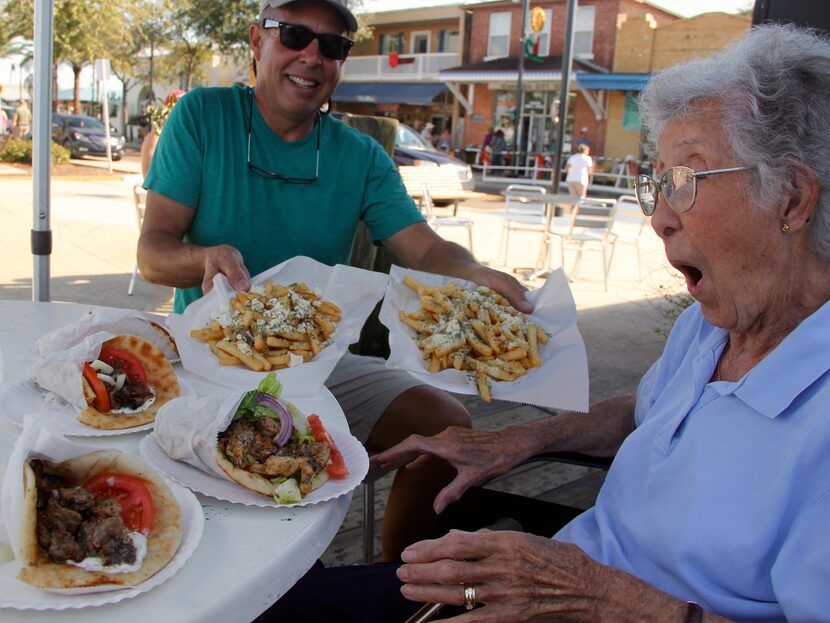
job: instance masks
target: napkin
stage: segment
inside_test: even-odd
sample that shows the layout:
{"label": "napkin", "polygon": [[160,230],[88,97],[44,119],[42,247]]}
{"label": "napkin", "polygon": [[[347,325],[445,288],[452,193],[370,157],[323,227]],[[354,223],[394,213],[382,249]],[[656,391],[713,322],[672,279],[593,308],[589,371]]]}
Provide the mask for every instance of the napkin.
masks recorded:
{"label": "napkin", "polygon": [[[286,285],[303,280],[309,287],[319,289],[322,299],[333,302],[342,309],[342,319],[338,324],[333,341],[312,360],[294,367],[276,371],[277,377],[291,395],[312,395],[320,388],[350,344],[358,341],[363,324],[383,295],[389,277],[384,274],[342,265],[328,266],[305,256],[297,256],[252,278],[252,287],[263,285],[268,278],[275,284]],[[251,371],[243,366],[221,366],[206,344],[190,337],[190,330],[209,326],[211,313],[226,306],[235,292],[224,275],[218,274],[214,279],[214,287],[207,295],[189,305],[183,314],[171,314],[167,319],[180,353],[182,364],[187,370],[227,387],[242,389],[255,387],[267,373]]]}
{"label": "napkin", "polygon": [[57,351],[36,363],[30,371],[29,376],[38,387],[55,395],[81,410],[88,405],[83,393],[82,378],[82,371],[83,363],[97,358],[100,352],[102,344],[117,335],[106,332],[97,332],[86,336],[73,346],[67,349]]}
{"label": "napkin", "polygon": [[157,442],[171,458],[184,462],[208,474],[233,481],[217,464],[215,454],[219,433],[228,427],[239,403],[247,392],[241,391],[233,391],[225,394],[198,398],[194,396],[177,398],[164,405],[157,414],[153,433]]}
{"label": "napkin", "polygon": [[[573,297],[563,272],[558,269],[550,275],[542,288],[526,293],[526,298],[534,307],[534,313],[528,316],[547,332],[550,339],[546,345],[538,345],[543,367],[532,369],[513,382],[491,382],[491,393],[494,398],[548,408],[588,412],[588,371],[586,350],[576,323],[576,309]],[[407,273],[426,286],[438,286],[453,282],[473,290],[477,285],[461,279],[409,270],[393,265],[380,315],[381,322],[389,328],[390,356],[387,361],[387,367],[406,370],[426,383],[451,392],[462,394],[477,394],[477,389],[468,372],[452,369],[430,374],[414,339],[415,331],[399,320],[398,310],[410,312],[420,309],[420,300],[416,292],[402,282]]]}
{"label": "napkin", "polygon": [[43,336],[37,343],[38,350],[42,357],[46,357],[60,351],[66,350],[80,343],[84,338],[101,331],[117,334],[135,335],[148,341],[160,348],[171,362],[178,360],[178,354],[162,318],[136,311],[121,309],[86,311],[78,321]]}

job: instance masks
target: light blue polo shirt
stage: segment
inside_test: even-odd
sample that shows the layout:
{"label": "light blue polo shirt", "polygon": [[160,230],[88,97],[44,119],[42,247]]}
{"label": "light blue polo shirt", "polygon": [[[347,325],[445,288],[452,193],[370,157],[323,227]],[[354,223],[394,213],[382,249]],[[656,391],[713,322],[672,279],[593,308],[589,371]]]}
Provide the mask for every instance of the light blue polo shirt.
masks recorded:
{"label": "light blue polo shirt", "polygon": [[679,598],[699,602],[707,610],[737,621],[774,621],[809,622],[830,621],[830,334],[830,302],[804,321],[763,360],[737,382],[709,382],[728,333],[707,323],[696,303],[679,317],[662,355],[643,378],[637,391],[636,429],[621,446],[594,507],[567,525],[554,538],[574,543],[599,562],[622,569]]}

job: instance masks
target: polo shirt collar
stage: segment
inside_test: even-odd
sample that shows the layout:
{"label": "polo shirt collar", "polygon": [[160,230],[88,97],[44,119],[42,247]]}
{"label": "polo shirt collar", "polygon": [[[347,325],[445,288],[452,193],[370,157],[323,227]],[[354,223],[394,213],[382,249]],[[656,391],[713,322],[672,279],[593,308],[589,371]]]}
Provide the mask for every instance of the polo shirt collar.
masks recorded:
{"label": "polo shirt collar", "polygon": [[[713,388],[721,395],[734,395],[752,409],[769,418],[774,418],[784,411],[804,391],[830,369],[830,302],[826,302],[823,306],[803,321],[770,353],[743,377],[735,383],[714,383]],[[713,347],[725,342],[725,332],[717,332],[709,341]]]}

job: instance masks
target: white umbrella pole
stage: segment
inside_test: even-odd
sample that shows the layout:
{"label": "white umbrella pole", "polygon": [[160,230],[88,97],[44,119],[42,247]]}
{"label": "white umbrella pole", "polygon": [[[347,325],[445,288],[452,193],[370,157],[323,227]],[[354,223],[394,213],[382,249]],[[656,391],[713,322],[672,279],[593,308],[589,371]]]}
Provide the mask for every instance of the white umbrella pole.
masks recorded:
{"label": "white umbrella pole", "polygon": [[32,146],[33,166],[33,228],[31,234],[31,247],[34,260],[32,291],[34,301],[50,301],[50,258],[52,243],[50,224],[50,174],[51,152],[51,96],[53,16],[53,0],[35,0],[34,15],[35,45],[33,111],[33,142]]}

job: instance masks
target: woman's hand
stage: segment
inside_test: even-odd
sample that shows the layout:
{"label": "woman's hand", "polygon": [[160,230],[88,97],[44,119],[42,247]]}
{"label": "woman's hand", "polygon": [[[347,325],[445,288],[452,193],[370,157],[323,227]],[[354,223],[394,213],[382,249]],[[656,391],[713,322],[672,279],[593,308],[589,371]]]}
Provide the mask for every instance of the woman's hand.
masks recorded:
{"label": "woman's hand", "polygon": [[492,532],[484,530],[476,533],[452,532],[441,539],[417,543],[407,548],[402,555],[405,564],[398,569],[398,576],[405,584],[401,590],[405,597],[414,601],[464,605],[464,586],[474,587],[476,603],[485,606],[468,614],[449,619],[455,623],[470,622],[487,622],[510,623],[524,621],[540,621],[567,620],[596,622],[606,588],[604,575],[606,568],[592,560],[576,546],[528,534],[513,532]]}
{"label": "woman's hand", "polygon": [[622,571],[597,563],[575,545],[527,534],[514,532],[492,532],[484,530],[474,533],[455,531],[440,539],[416,543],[403,551],[402,558],[405,563],[396,573],[405,584],[400,592],[412,601],[441,603],[464,606],[464,586],[474,587],[476,604],[484,606],[469,613],[449,619],[452,623],[508,623],[554,621],[574,621],[596,623],[636,620],[682,621],[687,607],[686,603],[669,596]]}
{"label": "woman's hand", "polygon": [[457,500],[469,487],[483,483],[505,472],[532,454],[529,443],[533,438],[514,426],[498,431],[479,431],[457,427],[450,427],[431,438],[413,434],[397,445],[372,457],[372,462],[379,465],[384,469],[394,469],[407,465],[412,468],[432,456],[444,459],[457,470],[457,476],[435,497],[434,508],[436,513],[442,512],[447,505]]}

